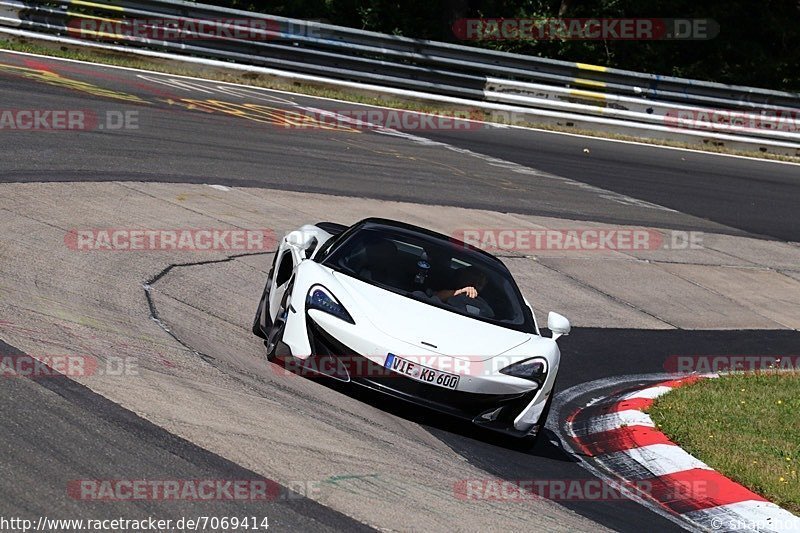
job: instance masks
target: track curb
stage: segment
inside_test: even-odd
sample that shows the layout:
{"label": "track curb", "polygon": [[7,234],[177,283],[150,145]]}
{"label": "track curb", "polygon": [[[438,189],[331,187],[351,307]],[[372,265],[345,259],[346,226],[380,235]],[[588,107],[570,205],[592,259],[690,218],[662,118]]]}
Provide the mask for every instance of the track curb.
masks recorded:
{"label": "track curb", "polygon": [[688,385],[716,375],[693,375],[626,390],[595,400],[573,412],[567,420],[567,432],[577,449],[586,456],[593,458],[599,466],[624,482],[640,487],[646,486],[644,497],[703,530],[723,531],[800,532],[800,518],[724,476],[682,449],[661,432],[651,418],[644,412],[656,398],[678,387]]}

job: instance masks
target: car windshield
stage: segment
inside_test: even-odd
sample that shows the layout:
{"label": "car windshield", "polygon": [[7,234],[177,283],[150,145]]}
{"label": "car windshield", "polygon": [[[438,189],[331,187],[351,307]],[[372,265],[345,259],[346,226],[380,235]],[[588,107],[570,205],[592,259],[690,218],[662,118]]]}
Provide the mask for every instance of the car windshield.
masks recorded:
{"label": "car windshield", "polygon": [[398,228],[365,228],[355,232],[333,250],[323,263],[334,270],[410,298],[476,319],[531,333],[535,332],[532,316],[508,270],[498,261],[455,241],[451,242],[441,238]]}

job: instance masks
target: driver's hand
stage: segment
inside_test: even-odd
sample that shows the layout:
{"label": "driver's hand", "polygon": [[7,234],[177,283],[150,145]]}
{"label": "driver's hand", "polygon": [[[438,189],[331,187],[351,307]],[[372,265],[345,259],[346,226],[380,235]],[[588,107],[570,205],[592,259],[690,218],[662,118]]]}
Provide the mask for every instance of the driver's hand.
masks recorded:
{"label": "driver's hand", "polygon": [[476,298],[478,295],[478,291],[474,287],[470,286],[456,290],[453,295],[454,297],[462,294],[466,294],[470,298]]}

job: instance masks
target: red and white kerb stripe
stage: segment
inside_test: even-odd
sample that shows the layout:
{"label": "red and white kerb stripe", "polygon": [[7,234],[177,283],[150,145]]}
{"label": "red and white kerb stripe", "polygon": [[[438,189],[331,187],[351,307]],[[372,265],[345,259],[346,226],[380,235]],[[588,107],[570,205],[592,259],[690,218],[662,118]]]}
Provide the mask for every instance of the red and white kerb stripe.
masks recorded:
{"label": "red and white kerb stripe", "polygon": [[643,411],[652,405],[655,398],[677,387],[697,381],[701,376],[691,376],[648,386],[636,391],[619,394],[580,409],[570,416],[568,422],[569,433],[579,449],[586,455],[594,458],[602,467],[623,480],[631,483],[646,482],[653,488],[645,497],[705,529],[770,532],[800,532],[800,518],[727,478],[680,448],[655,427],[653,420]]}

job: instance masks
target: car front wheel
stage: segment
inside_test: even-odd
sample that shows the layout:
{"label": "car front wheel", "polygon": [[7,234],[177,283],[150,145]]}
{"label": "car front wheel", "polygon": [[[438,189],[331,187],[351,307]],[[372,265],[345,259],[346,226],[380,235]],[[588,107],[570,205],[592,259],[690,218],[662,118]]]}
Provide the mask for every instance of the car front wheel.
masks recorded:
{"label": "car front wheel", "polygon": [[267,356],[268,360],[272,361],[276,360],[278,347],[282,340],[285,327],[288,316],[293,282],[290,282],[284,294],[277,312],[276,317],[269,330],[269,333],[265,341],[265,345],[267,350]]}

